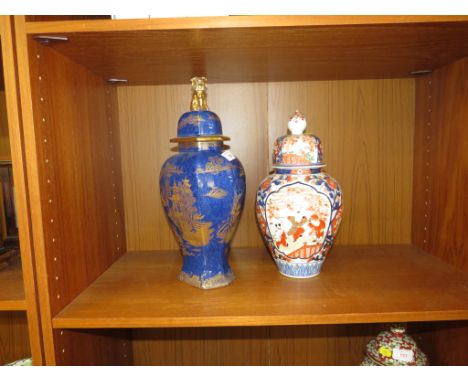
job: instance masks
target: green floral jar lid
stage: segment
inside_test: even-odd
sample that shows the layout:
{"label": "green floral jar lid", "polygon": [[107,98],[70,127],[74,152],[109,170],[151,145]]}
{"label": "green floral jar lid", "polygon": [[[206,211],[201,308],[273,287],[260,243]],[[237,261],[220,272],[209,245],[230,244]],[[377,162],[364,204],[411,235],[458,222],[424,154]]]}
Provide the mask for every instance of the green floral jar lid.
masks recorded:
{"label": "green floral jar lid", "polygon": [[26,359],[21,359],[7,364],[4,366],[32,366],[32,358],[24,358]]}
{"label": "green floral jar lid", "polygon": [[369,342],[366,348],[366,358],[362,365],[369,365],[373,363],[384,366],[428,366],[428,361],[426,355],[419,349],[414,339],[407,335],[404,325],[396,324],[391,326],[389,331],[383,331],[375,338]]}

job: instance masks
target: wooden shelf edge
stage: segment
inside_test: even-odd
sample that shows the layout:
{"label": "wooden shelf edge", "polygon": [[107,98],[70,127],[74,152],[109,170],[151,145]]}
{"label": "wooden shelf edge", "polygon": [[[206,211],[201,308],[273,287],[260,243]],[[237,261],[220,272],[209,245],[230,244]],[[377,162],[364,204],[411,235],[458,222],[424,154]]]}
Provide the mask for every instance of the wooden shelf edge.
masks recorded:
{"label": "wooden shelf edge", "polygon": [[[180,283],[176,278],[181,259],[176,251],[139,251],[126,253],[99,278],[51,320],[54,329],[221,327],[260,326],[312,325],[401,322],[447,321],[468,320],[468,296],[466,289],[468,278],[464,273],[411,245],[384,245],[380,246],[339,246],[335,248],[321,277],[299,282],[285,278],[278,273],[275,265],[264,249],[250,248],[234,248],[231,260],[234,272],[239,277],[232,286],[204,294],[195,288]],[[344,278],[345,270],[359,264],[359,271]],[[371,285],[382,286],[374,291]],[[265,294],[269,294],[266,300],[259,297]],[[444,285],[446,289],[439,289],[438,284]],[[421,301],[423,295],[431,297]],[[386,285],[381,285],[381,280],[386,280]],[[428,280],[436,280],[436,286]],[[300,296],[299,302],[294,296]]]}
{"label": "wooden shelf edge", "polygon": [[2,300],[4,301],[0,301],[0,312],[9,311],[26,311],[27,309],[27,305],[26,300]]}
{"label": "wooden shelf edge", "polygon": [[48,21],[44,22],[25,22],[27,34],[50,33],[101,32],[122,31],[155,30],[207,29],[212,29],[276,27],[340,26],[353,25],[394,24],[401,24],[443,22],[468,22],[468,16],[307,16],[302,15],[298,16],[229,16],[174,18],[103,20]]}
{"label": "wooden shelf edge", "polygon": [[180,318],[175,319],[167,318],[156,319],[152,318],[122,319],[111,319],[107,318],[86,320],[82,318],[75,319],[57,317],[53,319],[53,329],[120,329],[137,328],[141,329],[160,328],[216,327],[282,326],[311,325],[356,324],[362,324],[396,322],[414,322],[447,321],[468,320],[468,310],[465,311],[407,312],[385,313],[350,314],[342,315],[320,315],[314,316],[306,315],[292,319],[291,316],[277,316],[273,317],[267,316],[231,317],[213,317],[198,319],[190,318],[186,319]]}

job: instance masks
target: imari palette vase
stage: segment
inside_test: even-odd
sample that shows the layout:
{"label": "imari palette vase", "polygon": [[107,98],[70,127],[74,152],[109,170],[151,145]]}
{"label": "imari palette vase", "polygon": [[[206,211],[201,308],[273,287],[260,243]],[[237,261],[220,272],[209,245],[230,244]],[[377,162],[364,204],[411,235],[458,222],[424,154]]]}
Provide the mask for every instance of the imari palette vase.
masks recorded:
{"label": "imari palette vase", "polygon": [[244,170],[240,162],[230,151],[226,151],[223,142],[230,139],[222,135],[222,127],[219,117],[208,109],[206,98],[206,78],[194,77],[192,81],[192,96],[191,111],[184,113],[180,118],[178,124],[177,137],[170,141],[178,143],[178,153],[167,160],[162,167],[160,175],[160,185],[162,204],[177,238],[183,255],[182,269],[178,277],[181,281],[203,289],[210,289],[225,286],[233,281],[234,276],[228,262],[228,256],[231,240],[243,208],[246,186]]}
{"label": "imari palette vase", "polygon": [[360,366],[425,366],[429,365],[427,357],[418,347],[414,339],[407,335],[404,324],[393,324],[388,331],[382,331],[373,339],[367,344],[365,357]]}
{"label": "imari palette vase", "polygon": [[310,278],[319,274],[339,228],[343,211],[341,189],[337,181],[321,170],[325,165],[322,158],[322,146],[318,137],[304,133],[306,126],[306,119],[297,111],[287,124],[291,134],[277,138],[274,146],[273,159],[274,173],[268,176],[260,185],[257,192],[256,207],[256,216],[266,243],[278,267],[280,273],[286,276],[296,278]]}

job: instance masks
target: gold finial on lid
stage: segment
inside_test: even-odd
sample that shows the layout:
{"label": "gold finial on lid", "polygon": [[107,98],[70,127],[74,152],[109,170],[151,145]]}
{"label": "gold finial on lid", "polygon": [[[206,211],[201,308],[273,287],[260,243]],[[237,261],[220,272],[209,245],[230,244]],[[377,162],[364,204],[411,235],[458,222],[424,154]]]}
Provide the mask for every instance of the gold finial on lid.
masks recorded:
{"label": "gold finial on lid", "polygon": [[207,97],[206,93],[207,85],[206,86],[207,81],[207,77],[194,77],[191,79],[192,89],[192,98],[190,111],[194,111],[205,110],[209,110],[207,102]]}

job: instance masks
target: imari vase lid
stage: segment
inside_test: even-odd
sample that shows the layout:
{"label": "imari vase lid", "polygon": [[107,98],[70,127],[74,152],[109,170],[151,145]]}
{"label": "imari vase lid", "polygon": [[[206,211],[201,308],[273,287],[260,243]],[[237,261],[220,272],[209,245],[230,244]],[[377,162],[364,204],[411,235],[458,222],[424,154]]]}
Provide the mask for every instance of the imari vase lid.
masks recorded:
{"label": "imari vase lid", "polygon": [[409,336],[406,333],[405,327],[401,324],[395,324],[390,327],[389,331],[383,331],[375,338],[369,342],[366,348],[366,355],[374,362],[379,365],[386,366],[425,366],[429,364],[426,356],[418,347],[415,341]]}
{"label": "imari vase lid", "polygon": [[320,168],[326,166],[323,162],[322,147],[320,139],[316,136],[309,134],[304,134],[307,124],[305,117],[296,110],[295,114],[289,119],[288,126],[290,134],[282,136],[275,141],[273,155],[273,168],[289,168],[293,167],[314,168]]}
{"label": "imari vase lid", "polygon": [[195,77],[191,79],[192,87],[192,98],[190,107],[190,111],[183,113],[178,122],[177,138],[170,139],[170,142],[189,142],[224,141],[231,139],[222,135],[222,126],[219,117],[213,112],[208,109],[207,101],[206,97],[207,81],[206,77]]}

